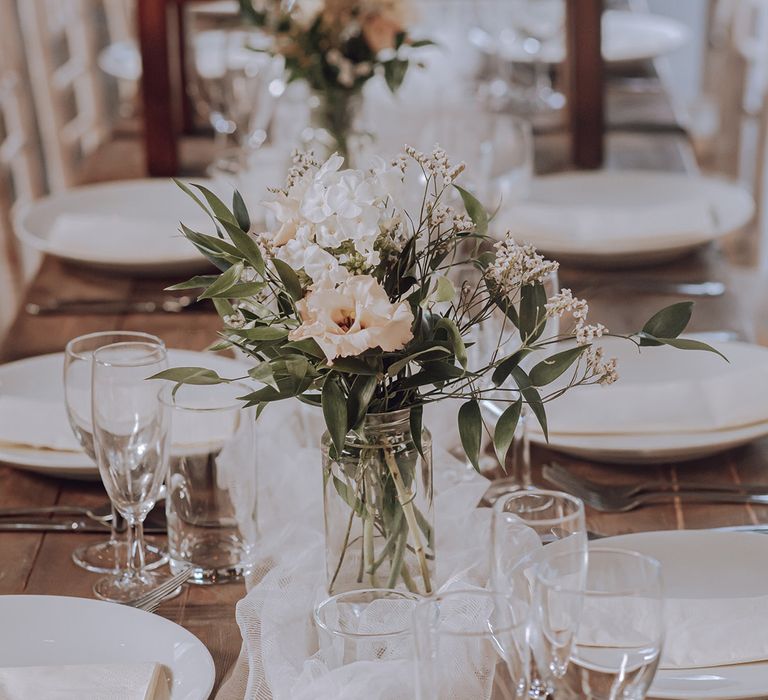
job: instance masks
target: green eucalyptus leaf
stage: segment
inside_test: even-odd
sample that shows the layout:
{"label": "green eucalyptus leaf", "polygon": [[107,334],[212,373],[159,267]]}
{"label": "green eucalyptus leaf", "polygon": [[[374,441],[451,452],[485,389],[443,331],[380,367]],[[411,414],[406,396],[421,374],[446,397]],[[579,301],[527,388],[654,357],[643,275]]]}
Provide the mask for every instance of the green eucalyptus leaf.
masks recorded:
{"label": "green eucalyptus leaf", "polygon": [[517,425],[519,421],[522,409],[522,397],[506,408],[497,421],[494,431],[493,441],[495,450],[502,467],[505,466],[507,454],[513,441]]}
{"label": "green eucalyptus leaf", "polygon": [[545,328],[546,312],[545,305],[547,301],[546,290],[541,283],[524,285],[521,289],[521,295],[518,326],[523,340],[527,343],[535,342],[542,334]]}
{"label": "green eucalyptus leaf", "polygon": [[[420,357],[431,360],[438,359],[439,356],[451,355],[451,351],[441,345],[435,345],[410,354],[404,358],[393,363],[387,370],[388,376],[395,376],[401,371],[410,363],[416,360]],[[424,356],[429,356],[428,358]]]}
{"label": "green eucalyptus leaf", "polygon": [[223,293],[232,288],[238,283],[242,272],[242,264],[236,264],[231,267],[220,275],[215,282],[205,289],[198,298],[205,299],[223,296]]}
{"label": "green eucalyptus leaf", "polygon": [[265,264],[260,250],[258,246],[248,233],[243,231],[236,225],[226,220],[217,218],[233,242],[239,253],[240,258],[245,260],[256,270],[258,274],[263,275],[265,270]]}
{"label": "green eucalyptus leaf", "polygon": [[231,329],[228,332],[239,337],[252,341],[276,341],[287,337],[288,331],[282,328],[271,326],[257,326],[257,327],[245,329]]}
{"label": "green eucalyptus leaf", "polygon": [[273,374],[272,368],[269,362],[263,361],[252,368],[248,371],[248,375],[252,378],[268,386],[272,386],[275,390],[279,390],[279,388]]}
{"label": "green eucalyptus leaf", "polygon": [[213,303],[218,315],[223,318],[223,317],[234,314],[234,308],[228,299],[213,297],[212,300]]}
{"label": "green eucalyptus leaf", "polygon": [[322,408],[325,422],[337,455],[341,455],[345,444],[348,420],[347,415],[347,406],[344,394],[337,380],[331,372],[324,382],[322,392]]}
{"label": "green eucalyptus leaf", "polygon": [[264,287],[264,283],[238,283],[220,292],[210,295],[210,298],[219,297],[230,299],[248,299],[259,293]]}
{"label": "green eucalyptus leaf", "polygon": [[[692,315],[693,302],[687,301],[673,304],[662,309],[651,317],[642,329],[643,333],[656,339],[660,338],[675,339],[684,331]],[[646,338],[641,340],[641,345],[655,345],[659,342]]]}
{"label": "green eucalyptus leaf", "polygon": [[456,324],[452,319],[442,317],[436,322],[435,329],[436,334],[440,329],[446,330],[448,337],[453,349],[454,355],[463,368],[466,369],[467,365],[467,356],[466,347],[460,332]]}
{"label": "green eucalyptus leaf", "polygon": [[158,379],[172,381],[176,383],[171,396],[175,396],[180,387],[185,384],[196,385],[215,385],[229,382],[230,380],[220,377],[214,370],[198,367],[179,367],[168,369],[160,372],[147,379]]}
{"label": "green eucalyptus leaf", "polygon": [[347,429],[350,430],[356,428],[364,418],[374,394],[377,386],[377,377],[370,375],[358,375],[351,385],[347,402]]}
{"label": "green eucalyptus leaf", "polygon": [[516,367],[512,373],[513,378],[521,393],[523,398],[535,416],[541,427],[546,440],[548,440],[548,429],[545,409],[543,402],[539,393],[532,385],[529,377],[520,367]]}
{"label": "green eucalyptus leaf", "polygon": [[297,274],[288,264],[281,260],[273,257],[272,262],[289,296],[295,301],[297,301],[303,298],[303,290]]}
{"label": "green eucalyptus leaf", "polygon": [[431,301],[438,303],[451,301],[455,297],[456,291],[451,281],[446,277],[441,275],[437,277],[434,288],[430,295]]}
{"label": "green eucalyptus leaf", "polygon": [[498,364],[492,375],[492,381],[495,386],[501,386],[506,381],[513,371],[526,356],[532,351],[526,348],[520,348],[504,359]]}
{"label": "green eucalyptus leaf", "polygon": [[641,345],[643,345],[642,339],[654,340],[654,344],[659,344],[668,345],[675,348],[683,350],[694,350],[711,352],[718,355],[728,362],[730,362],[726,356],[721,352],[708,344],[698,340],[687,338],[665,338],[651,337],[641,332]]}
{"label": "green eucalyptus leaf", "polygon": [[403,60],[396,58],[383,62],[384,74],[386,83],[392,93],[396,92],[403,82],[408,66],[408,61]]}
{"label": "green eucalyptus leaf", "polygon": [[415,388],[429,384],[438,384],[467,375],[466,371],[461,368],[447,362],[441,362],[438,361],[425,364],[422,370],[414,375],[398,380],[393,386],[400,390]]}
{"label": "green eucalyptus leaf", "polygon": [[421,457],[425,459],[422,442],[423,418],[423,405],[413,405],[410,410],[409,421],[410,429],[412,438]]}
{"label": "green eucalyptus leaf", "polygon": [[232,210],[238,225],[243,232],[248,232],[250,229],[251,223],[249,214],[245,203],[242,196],[237,189],[233,194],[233,205]]}
{"label": "green eucalyptus leaf", "polygon": [[562,375],[582,354],[590,345],[584,345],[582,346],[577,346],[555,354],[541,361],[534,366],[529,374],[531,385],[540,387],[544,386],[552,382]]}
{"label": "green eucalyptus leaf", "polygon": [[178,291],[183,290],[203,288],[207,287],[215,281],[218,277],[218,275],[203,275],[199,276],[195,276],[189,280],[165,288],[166,291]]}
{"label": "green eucalyptus leaf", "polygon": [[466,455],[475,469],[479,472],[479,457],[481,445],[482,431],[482,419],[479,405],[477,401],[473,399],[464,403],[460,408],[458,414],[458,425],[461,442]]}
{"label": "green eucalyptus leaf", "polygon": [[333,360],[331,366],[334,370],[348,374],[377,375],[381,372],[378,368],[373,367],[364,360],[356,357],[341,357]]}
{"label": "green eucalyptus leaf", "polygon": [[298,341],[293,341],[286,343],[281,347],[284,349],[294,349],[300,352],[315,358],[320,359],[325,357],[324,353],[317,343],[313,338],[306,338]]}
{"label": "green eucalyptus leaf", "polygon": [[234,216],[227,206],[222,202],[218,196],[202,185],[195,183],[189,183],[194,187],[200,191],[208,204],[215,217],[220,220],[225,220],[236,226],[237,222]]}
{"label": "green eucalyptus leaf", "polygon": [[355,496],[354,489],[350,488],[347,484],[339,479],[336,475],[332,475],[334,487],[338,494],[342,499],[355,513],[359,517],[363,517],[365,510],[364,506],[360,499]]}
{"label": "green eucalyptus leaf", "polygon": [[487,235],[488,225],[488,215],[486,210],[474,195],[460,186],[453,184],[454,188],[459,192],[465,207],[468,215],[475,225],[476,233],[482,236]]}
{"label": "green eucalyptus leaf", "polygon": [[418,40],[415,40],[408,45],[412,48],[418,48],[430,46],[437,46],[438,44],[432,40],[426,39],[422,39]]}

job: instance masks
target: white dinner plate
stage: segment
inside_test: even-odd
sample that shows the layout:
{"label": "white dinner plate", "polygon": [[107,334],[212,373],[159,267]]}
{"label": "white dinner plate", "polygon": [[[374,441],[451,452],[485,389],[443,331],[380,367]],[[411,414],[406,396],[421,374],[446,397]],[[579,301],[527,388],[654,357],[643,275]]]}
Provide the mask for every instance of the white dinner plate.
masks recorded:
{"label": "white dinner plate", "polygon": [[[609,63],[623,63],[650,60],[669,53],[679,48],[690,40],[690,31],[684,24],[670,17],[654,14],[613,10],[609,10],[603,13],[602,25],[603,41],[602,51],[605,61]],[[526,52],[521,39],[510,36],[508,41],[500,40],[498,51],[504,59],[513,62],[525,63],[532,62],[535,58],[545,63],[553,64],[562,62],[565,58],[565,47],[562,35],[543,43],[541,52],[537,55]]]}
{"label": "white dinner plate", "polygon": [[[46,253],[80,265],[118,272],[146,275],[167,274],[183,274],[205,269],[211,266],[194,246],[179,233],[180,221],[192,229],[207,233],[212,233],[212,222],[193,200],[168,179],[141,179],[103,183],[76,188],[42,198],[14,212],[15,231],[23,242]],[[195,181],[210,187],[210,181],[202,179]]]}
{"label": "white dinner plate", "polygon": [[207,700],[215,681],[215,669],[211,655],[199,639],[182,627],[162,617],[126,606],[83,598],[36,595],[0,595],[0,663],[6,667],[138,663],[160,663],[166,668],[171,686],[171,700]]}
{"label": "white dinner plate", "polygon": [[[666,596],[671,598],[739,598],[765,595],[765,582],[768,577],[768,536],[756,533],[718,532],[703,530],[637,533],[601,539],[589,545],[595,548],[619,548],[640,552],[661,561]],[[662,669],[657,672],[649,697],[671,700],[733,700],[768,696],[768,661],[706,668],[674,670]],[[755,624],[761,628],[768,626],[768,620],[755,619]]]}
{"label": "white dinner plate", "polygon": [[[55,353],[25,359],[0,365],[0,394],[35,399],[51,400],[64,402],[63,375],[64,353]],[[83,451],[71,452],[8,446],[0,443],[0,461],[25,470],[58,477],[81,479],[99,479],[98,469]],[[214,369],[223,376],[243,376],[247,368],[240,362],[209,353],[169,349],[169,366],[198,366]]]}
{"label": "white dinner plate", "polygon": [[748,223],[754,214],[754,198],[742,187],[720,178],[654,171],[598,171],[594,172],[571,172],[535,178],[532,182],[530,196],[524,201],[503,205],[494,222],[497,235],[510,231],[518,238],[534,245],[541,251],[563,261],[602,266],[629,266],[654,263],[675,258],[734,231]]}
{"label": "white dinner plate", "polygon": [[[577,387],[547,405],[550,448],[580,457],[609,462],[647,464],[695,459],[751,442],[768,434],[768,406],[764,398],[768,382],[768,348],[741,342],[710,343],[728,357],[728,363],[714,354],[666,347],[643,348],[639,354],[632,343],[612,338],[604,338],[596,342],[604,347],[606,357],[618,357],[619,380],[615,385]],[[532,441],[547,445],[539,426],[532,420],[530,435]],[[547,394],[558,386],[554,384],[542,391]]]}

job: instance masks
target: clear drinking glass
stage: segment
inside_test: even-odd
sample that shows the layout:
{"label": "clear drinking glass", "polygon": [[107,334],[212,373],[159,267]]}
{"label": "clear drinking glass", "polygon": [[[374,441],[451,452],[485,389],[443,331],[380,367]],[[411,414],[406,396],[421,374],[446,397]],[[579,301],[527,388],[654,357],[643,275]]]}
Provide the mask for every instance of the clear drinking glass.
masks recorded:
{"label": "clear drinking glass", "polygon": [[[555,684],[554,699],[577,697],[586,700],[641,700],[646,697],[660,659],[663,642],[663,588],[661,566],[656,560],[636,552],[608,549],[594,549],[590,552],[581,619],[566,675]],[[562,594],[554,585],[552,590]]]}
{"label": "clear drinking glass", "polygon": [[416,647],[416,700],[453,700],[457,698],[487,698],[515,700],[527,697],[528,654],[526,632],[529,600],[525,595],[520,597],[479,589],[448,592],[422,601],[416,607],[414,614],[414,631]]}
{"label": "clear drinking glass", "polygon": [[146,570],[144,558],[143,520],[157,501],[166,474],[170,416],[166,406],[160,400],[158,383],[146,379],[167,367],[167,353],[164,344],[146,341],[121,342],[99,348],[93,353],[92,406],[94,447],[101,477],[111,501],[128,523],[128,553],[127,568],[115,575],[102,578],[94,586],[94,593],[101,599],[117,602],[128,602],[156,587],[166,577],[155,572]]}
{"label": "clear drinking glass", "polygon": [[[121,342],[144,342],[162,345],[162,341],[156,336],[138,332],[109,331],[86,334],[70,340],[66,346],[63,377],[66,407],[71,427],[86,454],[95,462],[91,406],[92,364],[93,353],[103,346]],[[128,549],[125,537],[125,522],[113,505],[110,522],[111,531],[109,540],[95,544],[82,546],[73,551],[72,557],[75,564],[89,571],[97,573],[108,573],[115,572],[124,567],[128,559]],[[145,549],[145,563],[148,568],[155,568],[168,561],[164,549],[148,543]]]}
{"label": "clear drinking glass", "polygon": [[332,596],[321,603],[314,609],[314,620],[318,633],[320,657],[330,670],[359,661],[403,661],[411,658],[413,645],[411,623],[415,607],[420,598],[413,594],[387,589],[361,589]]}
{"label": "clear drinking glass", "polygon": [[581,619],[586,573],[586,560],[583,552],[568,552],[548,555],[549,549],[537,566],[529,637],[536,666],[536,676],[544,681],[551,690],[567,671],[575,638]]}
{"label": "clear drinking glass", "polygon": [[171,384],[161,389],[160,400],[172,414],[171,444],[166,499],[166,511],[168,527],[168,550],[172,572],[192,566],[191,582],[212,583],[241,580],[252,564],[258,537],[257,514],[257,470],[256,463],[255,410],[244,406],[237,398],[253,391],[248,385],[235,383],[210,386],[183,385],[174,395]]}
{"label": "clear drinking glass", "polygon": [[[525,590],[532,598],[537,567],[552,557],[570,555],[569,563],[574,567],[571,581],[582,580],[587,567],[587,539],[583,502],[564,492],[536,490],[522,490],[497,500],[494,509],[491,529],[492,547],[491,578],[494,590],[519,594]],[[531,667],[529,698],[545,698],[552,688],[553,672],[549,670],[548,644],[539,637],[541,631],[532,615],[529,626],[530,651],[538,657]]]}

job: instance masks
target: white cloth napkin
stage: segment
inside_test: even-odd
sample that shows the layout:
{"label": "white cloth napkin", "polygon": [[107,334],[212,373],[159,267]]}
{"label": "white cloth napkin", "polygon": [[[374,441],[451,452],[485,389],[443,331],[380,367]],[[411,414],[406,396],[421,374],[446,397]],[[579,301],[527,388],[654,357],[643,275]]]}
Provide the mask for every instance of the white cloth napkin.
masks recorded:
{"label": "white cloth napkin", "polygon": [[[138,201],[136,218],[115,215],[97,214],[61,214],[54,220],[49,237],[50,243],[58,249],[86,260],[97,259],[102,262],[145,261],[149,263],[164,259],[188,258],[194,255],[194,247],[167,221],[140,217],[140,205]],[[192,222],[187,223],[194,229]]]}
{"label": "white cloth napkin", "polygon": [[14,396],[0,396],[0,443],[24,447],[62,451],[80,452],[81,448],[70,427],[63,401],[36,399]]}
{"label": "white cloth napkin", "polygon": [[668,669],[717,666],[768,660],[768,634],[760,621],[768,620],[768,596],[725,599],[666,599],[665,604],[664,622],[666,635],[660,667]]}
{"label": "white cloth napkin", "polygon": [[[244,639],[241,654],[231,676],[217,695],[218,700],[284,700],[398,700],[413,696],[412,674],[397,661],[375,662],[363,661],[330,671],[318,655],[318,638],[312,622],[312,608],[326,597],[323,524],[321,455],[317,447],[323,427],[321,411],[290,402],[268,406],[258,421],[259,493],[261,538],[258,561],[249,582],[249,593],[238,603],[236,616]],[[435,523],[438,585],[446,586],[459,580],[468,586],[487,584],[489,563],[486,549],[477,542],[488,542],[491,510],[475,508],[489,482],[466,467],[465,463],[446,453],[440,440],[435,438]]]}
{"label": "white cloth napkin", "polygon": [[[551,435],[589,435],[697,433],[745,427],[768,421],[768,352],[743,343],[725,343],[716,345],[729,359],[729,364],[713,353],[682,351],[667,347],[643,348],[639,354],[634,345],[626,341],[606,338],[595,342],[604,346],[606,357],[617,357],[620,380],[615,385],[578,388],[547,404],[548,423]],[[535,421],[531,421],[532,430],[539,430]],[[543,392],[548,393],[558,385],[552,385]]]}
{"label": "white cloth napkin", "polygon": [[162,665],[146,663],[142,664],[106,664],[0,668],[0,700],[24,700],[41,699],[52,700],[169,700],[170,696],[166,674]]}

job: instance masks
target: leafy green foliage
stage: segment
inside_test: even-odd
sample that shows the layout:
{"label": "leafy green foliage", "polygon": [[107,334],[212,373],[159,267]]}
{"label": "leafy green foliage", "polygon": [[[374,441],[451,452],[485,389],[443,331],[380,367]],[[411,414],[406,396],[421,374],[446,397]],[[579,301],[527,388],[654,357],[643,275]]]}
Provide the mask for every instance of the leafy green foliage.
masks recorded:
{"label": "leafy green foliage", "polygon": [[460,438],[464,451],[474,468],[479,472],[479,459],[483,426],[479,404],[474,398],[461,405],[458,415],[458,425]]}
{"label": "leafy green foliage", "polygon": [[522,409],[522,397],[506,408],[499,418],[495,427],[493,441],[495,450],[498,458],[502,466],[505,465],[507,454],[514,439],[515,432],[519,421]]}

